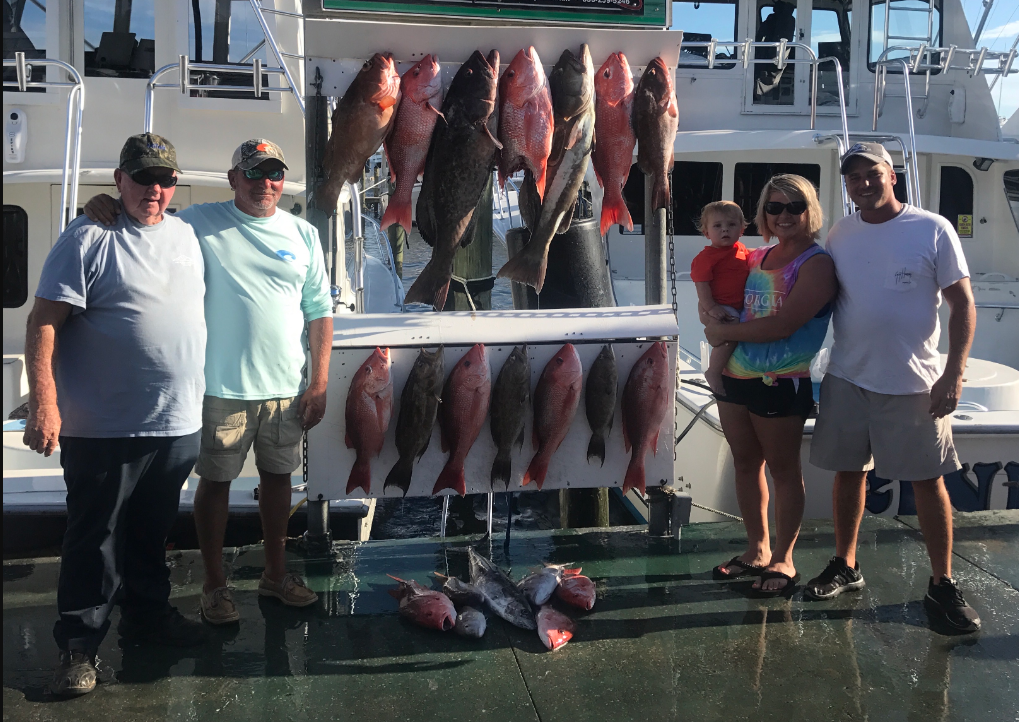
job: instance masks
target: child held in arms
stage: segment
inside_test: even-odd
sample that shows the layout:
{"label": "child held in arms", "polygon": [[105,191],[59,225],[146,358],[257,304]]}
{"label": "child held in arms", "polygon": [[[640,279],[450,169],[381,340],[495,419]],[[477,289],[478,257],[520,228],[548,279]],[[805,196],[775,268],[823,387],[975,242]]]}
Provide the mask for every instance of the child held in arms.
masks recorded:
{"label": "child held in arms", "polygon": [[[706,324],[709,317],[728,323],[738,323],[744,303],[744,288],[749,272],[746,247],[739,241],[747,225],[740,206],[731,201],[719,201],[707,204],[702,210],[698,228],[710,243],[692,260],[691,277],[696,287],[700,320]],[[705,378],[716,395],[723,396],[722,372],[736,347],[735,341],[713,347]]]}

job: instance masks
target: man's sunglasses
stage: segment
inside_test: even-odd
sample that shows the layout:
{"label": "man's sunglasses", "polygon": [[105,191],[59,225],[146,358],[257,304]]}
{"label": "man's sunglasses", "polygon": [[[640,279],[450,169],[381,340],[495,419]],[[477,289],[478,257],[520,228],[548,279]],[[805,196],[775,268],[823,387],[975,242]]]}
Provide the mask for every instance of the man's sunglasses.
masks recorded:
{"label": "man's sunglasses", "polygon": [[807,203],[804,201],[793,201],[789,203],[785,203],[770,201],[765,203],[764,209],[767,214],[775,216],[780,215],[785,209],[790,214],[795,216],[802,215],[807,209]]}
{"label": "man's sunglasses", "polygon": [[266,178],[272,182],[277,182],[283,180],[285,174],[284,170],[280,169],[266,172],[259,168],[253,168],[244,171],[244,174],[247,179],[255,181]]}
{"label": "man's sunglasses", "polygon": [[175,175],[155,174],[145,170],[134,173],[130,176],[133,182],[141,186],[149,187],[154,185],[158,185],[164,189],[173,187],[178,183],[178,179]]}

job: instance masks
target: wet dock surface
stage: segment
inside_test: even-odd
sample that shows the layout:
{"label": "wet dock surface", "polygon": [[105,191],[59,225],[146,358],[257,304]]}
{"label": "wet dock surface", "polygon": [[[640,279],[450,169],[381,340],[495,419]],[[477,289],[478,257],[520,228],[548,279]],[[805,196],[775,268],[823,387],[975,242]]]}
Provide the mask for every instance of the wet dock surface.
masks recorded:
{"label": "wet dock surface", "polygon": [[[171,650],[123,644],[113,628],[100,651],[100,686],[90,696],[58,702],[46,693],[57,654],[52,634],[58,559],[5,562],[3,579],[3,716],[5,720],[307,720],[578,721],[587,720],[938,720],[1016,721],[1019,698],[1019,511],[957,515],[954,575],[984,622],[979,634],[951,637],[931,631],[921,604],[930,569],[915,519],[865,518],[859,559],[868,587],[828,602],[807,602],[798,590],[791,599],[748,599],[745,582],[715,582],[710,568],[741,552],[744,536],[738,523],[700,524],[683,528],[683,541],[651,539],[639,527],[594,533],[539,531],[515,534],[507,551],[499,538],[490,553],[517,578],[543,560],[577,564],[597,583],[599,600],[592,612],[569,611],[578,623],[574,640],[556,652],[547,652],[536,635],[491,618],[485,639],[473,640],[413,627],[398,617],[386,573],[427,583],[434,571],[466,575],[465,539],[387,541],[337,544],[330,560],[291,560],[321,596],[319,604],[303,611],[285,608],[254,593],[263,562],[258,548],[242,548],[228,558],[242,620],[234,629],[213,629],[212,642],[192,650]],[[805,522],[795,559],[805,580],[822,570],[834,546],[830,521]],[[203,568],[197,552],[172,553],[175,605],[194,616]],[[472,541],[487,554],[488,541]]]}

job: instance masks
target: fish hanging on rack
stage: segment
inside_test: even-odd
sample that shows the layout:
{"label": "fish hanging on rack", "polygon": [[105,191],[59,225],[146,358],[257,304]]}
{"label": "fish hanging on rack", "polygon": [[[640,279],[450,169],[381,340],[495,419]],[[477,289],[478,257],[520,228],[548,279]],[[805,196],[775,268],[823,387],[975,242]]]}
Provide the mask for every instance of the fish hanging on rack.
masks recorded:
{"label": "fish hanging on rack", "polygon": [[611,345],[605,345],[593,363],[589,372],[585,392],[585,401],[586,413],[592,432],[587,452],[587,458],[589,462],[594,458],[599,460],[600,464],[604,466],[606,449],[605,443],[611,429],[616,406],[618,375],[614,352]]}
{"label": "fish hanging on rack", "polygon": [[514,444],[522,446],[524,439],[524,430],[527,407],[530,400],[530,383],[531,371],[526,346],[519,346],[514,348],[500,370],[492,392],[491,415],[491,432],[497,451],[491,473],[492,490],[497,482],[503,484],[507,490],[511,475],[511,451]]}
{"label": "fish hanging on rack", "polygon": [[632,126],[632,116],[634,96],[634,86],[631,69],[624,54],[616,51],[609,56],[595,75],[595,129],[596,143],[592,153],[592,161],[598,182],[604,189],[599,232],[604,236],[612,224],[620,224],[633,231],[633,223],[622,194],[631,168],[636,138]]}
{"label": "fish hanging on rack", "polygon": [[396,187],[381,221],[380,230],[384,230],[393,224],[400,224],[409,235],[412,222],[411,198],[413,188],[424,167],[432,133],[439,117],[442,100],[442,78],[438,59],[428,54],[403,75],[400,84],[401,99],[393,124],[392,131],[384,142],[392,179],[396,182]]}
{"label": "fish hanging on rack", "polygon": [[345,492],[349,494],[360,487],[366,494],[370,494],[371,476],[370,459],[380,454],[391,417],[393,398],[393,388],[390,370],[391,364],[389,349],[376,348],[369,358],[361,365],[352,378],[348,392],[345,409],[345,445],[356,450],[356,460],[350,472]]}
{"label": "fish hanging on rack", "polygon": [[678,106],[670,71],[661,57],[656,57],[646,68],[635,90],[633,108],[633,129],[638,142],[637,151],[638,166],[643,173],[653,178],[652,201],[651,208],[655,210],[670,207],[671,192],[668,175],[674,164],[674,144],[678,128]]}
{"label": "fish hanging on rack", "polygon": [[537,450],[521,480],[524,487],[533,480],[540,491],[544,482],[551,458],[567,435],[578,408],[583,384],[583,368],[575,347],[568,343],[559,349],[543,370],[536,387],[533,401],[534,411],[533,444]]}
{"label": "fish hanging on rack", "polygon": [[532,45],[525,50],[520,50],[502,76],[499,83],[499,139],[503,144],[498,163],[500,187],[505,187],[506,178],[518,171],[527,170],[532,174],[539,198],[544,198],[547,162],[551,149],[554,125],[551,97],[547,80],[539,56]]}
{"label": "fish hanging on rack", "polygon": [[402,392],[395,436],[399,458],[386,478],[384,492],[392,486],[401,489],[405,497],[411,484],[414,462],[423,455],[428,446],[437,416],[444,377],[443,345],[433,352],[421,349]]}
{"label": "fish hanging on rack", "polygon": [[645,455],[649,451],[656,455],[661,426],[669,406],[671,389],[668,351],[664,342],[654,342],[634,364],[630,371],[621,400],[624,447],[627,452],[632,451],[631,460],[626,471],[622,490],[624,494],[631,489],[636,489],[643,495],[646,489],[645,470]]}
{"label": "fish hanging on rack", "polygon": [[449,452],[448,461],[438,476],[432,491],[433,496],[445,489],[452,489],[461,496],[466,495],[465,460],[480,432],[488,412],[491,393],[491,375],[485,346],[477,343],[456,364],[444,386],[439,414],[442,450]]}
{"label": "fish hanging on rack", "polygon": [[376,152],[389,132],[400,100],[400,79],[391,53],[376,53],[371,59],[367,60],[337,105],[332,117],[332,131],[325,147],[322,169],[325,179],[315,193],[315,202],[318,208],[328,213],[335,211],[339,194],[344,183],[360,181],[367,159]]}
{"label": "fish hanging on rack", "polygon": [[458,248],[467,245],[473,240],[476,210],[496,162],[496,153],[502,146],[488,127],[496,107],[499,54],[493,49],[487,58],[477,51],[461,66],[451,83],[442,105],[442,117],[436,123],[427,155],[421,188],[416,207],[418,229],[422,237],[433,249],[431,258],[406,294],[405,302],[431,303],[438,311],[444,307],[451,277],[453,259]]}

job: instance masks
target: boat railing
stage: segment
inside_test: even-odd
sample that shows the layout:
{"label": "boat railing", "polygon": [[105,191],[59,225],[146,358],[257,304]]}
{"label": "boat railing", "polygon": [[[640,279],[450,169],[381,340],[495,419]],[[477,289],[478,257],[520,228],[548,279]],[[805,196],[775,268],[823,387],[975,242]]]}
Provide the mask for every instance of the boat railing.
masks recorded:
{"label": "boat railing", "polygon": [[[397,273],[395,260],[388,237],[381,229],[380,223],[373,218],[367,217],[363,219],[374,232],[373,236],[382,262],[388,267],[393,285],[394,297],[401,312],[405,310],[403,287],[402,280]],[[360,289],[363,296],[363,269],[364,255],[362,252],[362,267],[359,271],[359,276],[362,280]],[[362,244],[368,237],[367,233],[362,238]]]}
{"label": "boat railing", "polygon": [[[72,66],[60,60],[44,58],[26,61],[25,52],[16,52],[14,59],[3,59],[3,68],[15,68],[16,80],[3,82],[4,88],[16,88],[22,93],[31,88],[69,88],[67,101],[63,166],[61,174],[61,199],[57,225],[58,234],[63,232],[67,224],[76,214],[80,168],[82,125],[85,96],[84,82],[79,72]],[[32,67],[55,67],[67,73],[71,81],[31,81]]]}

